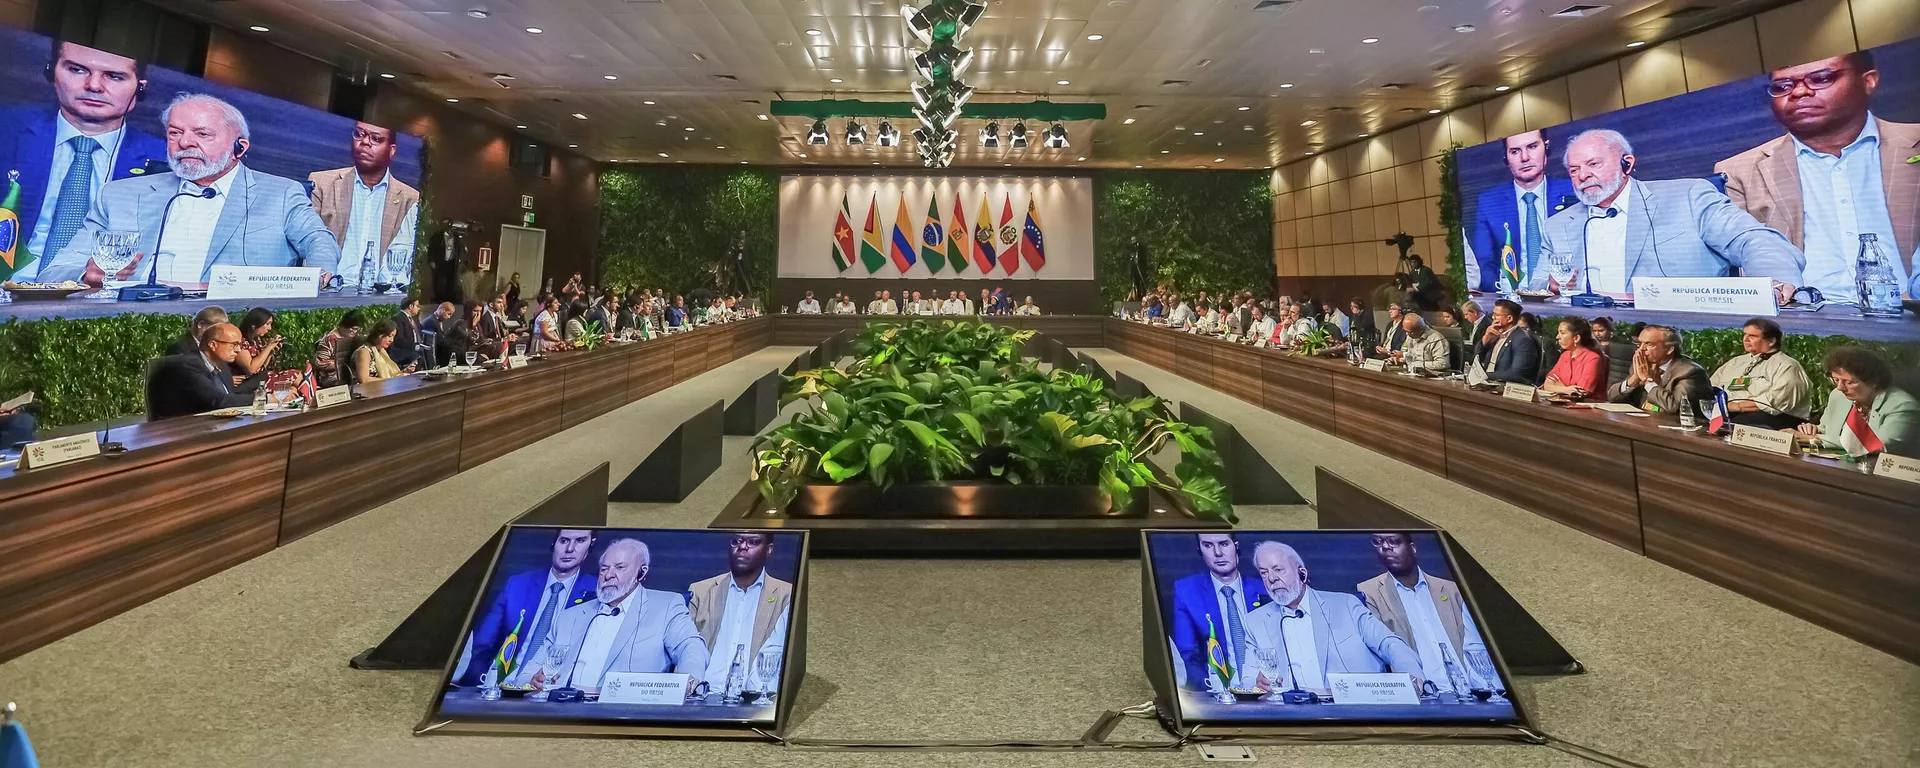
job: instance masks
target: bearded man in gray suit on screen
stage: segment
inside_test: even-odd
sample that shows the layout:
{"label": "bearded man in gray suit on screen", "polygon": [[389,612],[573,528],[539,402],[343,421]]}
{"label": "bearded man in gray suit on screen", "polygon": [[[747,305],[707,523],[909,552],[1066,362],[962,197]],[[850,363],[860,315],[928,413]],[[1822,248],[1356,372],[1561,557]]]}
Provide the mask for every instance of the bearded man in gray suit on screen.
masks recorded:
{"label": "bearded man in gray suit on screen", "polygon": [[[216,265],[276,267],[303,266],[330,268],[339,263],[339,245],[313,208],[302,185],[291,180],[251,170],[240,160],[250,148],[250,131],[243,113],[222,99],[202,94],[181,94],[162,113],[171,173],[118,180],[102,185],[80,230],[40,272],[43,281],[77,280],[97,285],[108,279],[144,279],[158,260],[157,280],[177,284],[207,283]],[[136,258],[115,274],[107,276],[92,260],[96,236],[104,232],[137,232]]]}
{"label": "bearded man in gray suit on screen", "polygon": [[600,556],[596,598],[564,609],[558,616],[541,647],[553,649],[562,657],[556,666],[548,660],[531,660],[522,670],[533,670],[525,682],[535,688],[570,687],[597,694],[608,673],[685,673],[690,691],[698,684],[708,665],[708,649],[689,613],[686,599],[679,593],[646,589],[640,585],[650,566],[650,550],[639,540],[627,538],[613,541]]}
{"label": "bearded man in gray suit on screen", "polygon": [[1635,277],[1722,277],[1738,271],[1739,276],[1772,278],[1776,302],[1786,304],[1801,281],[1806,258],[1783,234],[1760,223],[1704,179],[1644,181],[1631,177],[1636,159],[1628,139],[1613,130],[1589,130],[1578,135],[1568,144],[1564,159],[1580,203],[1553,215],[1547,222],[1539,267],[1530,279],[1532,289],[1566,293],[1590,292],[1620,296],[1631,295]]}
{"label": "bearded man in gray suit on screen", "polygon": [[1253,549],[1254,565],[1271,601],[1247,615],[1246,629],[1253,658],[1247,668],[1256,671],[1269,690],[1303,689],[1318,694],[1329,694],[1328,673],[1405,673],[1413,676],[1416,689],[1422,684],[1420,656],[1402,638],[1394,634],[1353,594],[1315,590],[1308,586],[1308,568],[1295,548],[1277,541],[1263,541]]}

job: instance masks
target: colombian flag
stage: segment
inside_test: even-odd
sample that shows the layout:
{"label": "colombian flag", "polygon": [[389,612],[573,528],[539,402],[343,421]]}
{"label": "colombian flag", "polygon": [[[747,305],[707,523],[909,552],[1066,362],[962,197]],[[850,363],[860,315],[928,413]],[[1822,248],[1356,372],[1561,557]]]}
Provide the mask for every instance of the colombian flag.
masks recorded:
{"label": "colombian flag", "polygon": [[860,250],[861,261],[871,275],[886,263],[877,215],[877,192],[871,202]]}
{"label": "colombian flag", "polygon": [[1018,235],[1013,225],[1014,217],[1010,195],[1003,199],[1003,212],[1001,216],[999,232],[1001,247],[998,258],[1007,275],[1011,275],[1019,268],[1019,260],[1016,249]]}
{"label": "colombian flag", "polygon": [[513,659],[518,650],[519,640],[519,633],[525,617],[524,608],[519,614],[513,629],[506,637],[496,655],[495,663],[500,671],[500,678],[502,682],[512,674],[514,668]]}
{"label": "colombian flag", "polygon": [[1500,254],[1500,262],[1503,276],[1509,283],[1513,290],[1518,290],[1526,287],[1524,269],[1520,259],[1512,246],[1511,224],[1502,224],[1505,232],[1505,239]]}
{"label": "colombian flag", "polygon": [[917,257],[910,233],[914,231],[904,193],[898,207],[895,225],[892,231],[890,256],[897,269],[903,274],[917,263]]}
{"label": "colombian flag", "polygon": [[18,173],[9,173],[7,193],[0,205],[0,281],[10,277],[36,259],[27,249],[25,243],[30,233],[23,232],[18,217],[20,202],[21,188],[17,181]]}
{"label": "colombian flag", "polygon": [[843,193],[842,209],[838,214],[833,236],[833,260],[839,270],[844,271],[852,265],[856,249],[855,240],[850,224],[850,210],[847,196]]}
{"label": "colombian flag", "polygon": [[940,221],[937,206],[937,194],[930,199],[925,223],[921,233],[921,258],[927,264],[929,273],[937,273],[946,265],[946,233]]}
{"label": "colombian flag", "polygon": [[966,247],[961,243],[969,236],[965,223],[962,202],[956,193],[953,216],[948,227],[947,251],[948,261],[955,273],[964,272],[968,262]]}
{"label": "colombian flag", "polygon": [[1046,264],[1042,226],[1034,202],[1030,199],[1025,219],[1023,236],[1019,249],[1021,257],[1031,271],[1038,271]]}
{"label": "colombian flag", "polygon": [[991,272],[996,264],[997,251],[994,244],[994,236],[991,224],[991,213],[987,199],[984,195],[974,227],[973,260],[984,276]]}
{"label": "colombian flag", "polygon": [[1221,682],[1221,687],[1225,688],[1231,685],[1235,672],[1231,661],[1222,645],[1219,643],[1211,615],[1208,615],[1208,634],[1206,647],[1208,667],[1218,676]]}

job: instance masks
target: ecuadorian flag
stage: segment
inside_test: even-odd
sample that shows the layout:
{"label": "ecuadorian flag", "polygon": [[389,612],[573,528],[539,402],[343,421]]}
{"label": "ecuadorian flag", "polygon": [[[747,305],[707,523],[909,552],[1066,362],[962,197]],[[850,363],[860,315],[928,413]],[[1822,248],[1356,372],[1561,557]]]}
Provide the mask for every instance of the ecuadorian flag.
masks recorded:
{"label": "ecuadorian flag", "polygon": [[904,193],[899,204],[896,219],[891,238],[890,257],[897,269],[903,274],[916,264],[918,259],[911,233],[915,232]]}
{"label": "ecuadorian flag", "polygon": [[496,655],[495,663],[500,672],[500,679],[503,681],[513,673],[513,659],[518,651],[519,635],[525,616],[525,611],[521,610],[513,629],[506,637]]}
{"label": "ecuadorian flag", "polygon": [[1208,667],[1220,678],[1222,687],[1230,686],[1234,676],[1234,669],[1225,649],[1218,640],[1212,617],[1208,614],[1208,634],[1206,647]]}

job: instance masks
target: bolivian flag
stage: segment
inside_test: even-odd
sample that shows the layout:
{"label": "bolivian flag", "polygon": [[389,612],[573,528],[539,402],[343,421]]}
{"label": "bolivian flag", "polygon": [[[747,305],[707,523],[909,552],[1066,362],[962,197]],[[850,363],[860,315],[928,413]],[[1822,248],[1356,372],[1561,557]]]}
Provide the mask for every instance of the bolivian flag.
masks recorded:
{"label": "bolivian flag", "polygon": [[898,206],[895,224],[892,231],[890,255],[894,265],[903,274],[918,262],[911,234],[914,230],[910,217],[910,212],[903,192]]}
{"label": "bolivian flag", "polygon": [[838,214],[833,234],[833,260],[839,270],[844,271],[852,266],[856,249],[855,240],[850,224],[850,210],[847,196],[843,193],[842,209]]}
{"label": "bolivian flag", "polygon": [[994,236],[991,224],[991,213],[987,198],[983,195],[982,203],[975,221],[972,247],[974,263],[984,275],[992,271],[996,263],[997,250],[994,244]]}
{"label": "bolivian flag", "polygon": [[1042,227],[1035,203],[1030,199],[1025,219],[1023,235],[1019,248],[1021,256],[1030,270],[1038,271],[1045,265],[1046,260]]}
{"label": "bolivian flag", "polygon": [[512,674],[514,667],[513,660],[519,649],[519,635],[525,616],[524,608],[519,614],[513,629],[506,637],[496,655],[495,663],[500,672],[500,681],[504,682]]}
{"label": "bolivian flag", "polygon": [[1211,615],[1208,615],[1208,633],[1206,646],[1208,667],[1219,677],[1222,687],[1230,687],[1235,673],[1231,661],[1222,645],[1219,643]]}
{"label": "bolivian flag", "polygon": [[17,181],[18,171],[8,173],[8,189],[3,202],[0,202],[0,280],[9,279],[18,271],[34,261],[35,257],[26,247],[27,233],[23,232],[18,215],[20,203],[21,188]]}
{"label": "bolivian flag", "polygon": [[871,202],[860,249],[860,259],[870,274],[875,272],[886,263],[880,228],[877,217],[877,192]]}
{"label": "bolivian flag", "polygon": [[937,194],[930,199],[925,224],[921,231],[921,259],[926,263],[929,273],[937,273],[946,266],[946,232],[939,218]]}
{"label": "bolivian flag", "polygon": [[968,263],[966,248],[963,242],[968,239],[968,230],[965,223],[961,198],[956,193],[953,215],[948,227],[947,252],[948,261],[956,274],[964,272]]}

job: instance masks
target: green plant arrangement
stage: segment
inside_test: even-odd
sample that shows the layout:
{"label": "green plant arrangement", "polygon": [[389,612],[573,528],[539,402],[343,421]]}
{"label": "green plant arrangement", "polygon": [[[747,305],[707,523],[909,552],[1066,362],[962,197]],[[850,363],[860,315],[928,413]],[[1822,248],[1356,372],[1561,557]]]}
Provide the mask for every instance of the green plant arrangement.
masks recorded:
{"label": "green plant arrangement", "polygon": [[[1063,370],[1043,372],[1037,362],[1021,359],[1020,349],[1034,333],[973,322],[869,324],[854,345],[857,359],[844,369],[830,367],[800,372],[788,379],[783,404],[805,399],[812,406],[757,439],[753,446],[753,480],[763,499],[780,507],[790,503],[803,485],[865,482],[882,489],[895,484],[969,482],[1026,486],[1098,486],[1113,510],[1127,507],[1138,493],[1151,486],[1182,494],[1200,515],[1234,520],[1222,479],[1224,471],[1208,430],[1167,419],[1157,398],[1121,399],[1094,377]],[[1161,482],[1146,460],[1170,441],[1179,446],[1181,458],[1174,470],[1177,486]]]}
{"label": "green plant arrangement", "polygon": [[1132,289],[1131,251],[1135,241],[1144,246],[1155,271],[1150,280],[1171,282],[1184,294],[1203,290],[1215,295],[1250,289],[1264,296],[1270,290],[1273,259],[1273,206],[1270,179],[1265,171],[1112,171],[1096,176],[1095,210],[1096,260],[1104,300],[1123,301]]}
{"label": "green plant arrangement", "polygon": [[1449,305],[1468,295],[1466,280],[1464,231],[1462,225],[1462,208],[1458,190],[1458,177],[1457,154],[1463,146],[1455,141],[1438,158],[1441,176],[1438,206],[1439,223],[1447,239],[1447,269],[1444,276],[1450,293]]}
{"label": "green plant arrangement", "polygon": [[1326,350],[1332,343],[1332,334],[1327,324],[1321,324],[1314,327],[1300,337],[1299,345],[1295,351],[1295,355],[1310,357],[1317,356]]}
{"label": "green plant arrangement", "polygon": [[582,326],[582,335],[574,341],[575,348],[589,351],[597,349],[602,345],[604,339],[602,325],[597,321],[583,321]]}
{"label": "green plant arrangement", "polygon": [[[185,333],[192,318],[181,315],[139,313],[80,319],[9,320],[0,324],[0,392],[7,396],[33,390],[41,406],[39,420],[43,429],[79,424],[145,412],[144,383],[147,364]],[[347,310],[343,309],[285,310],[275,311],[274,332],[287,340],[272,360],[272,370],[300,369],[311,359],[314,346]],[[398,311],[394,305],[376,305],[357,308],[370,321]],[[246,308],[229,308],[235,319],[245,314]]]}
{"label": "green plant arrangement", "polygon": [[770,304],[778,237],[777,172],[764,169],[720,166],[679,166],[644,168],[602,165],[600,233],[601,285],[623,287],[657,287],[680,294],[702,286],[712,287],[714,270],[727,259],[736,233],[745,233],[747,270],[764,303]]}

